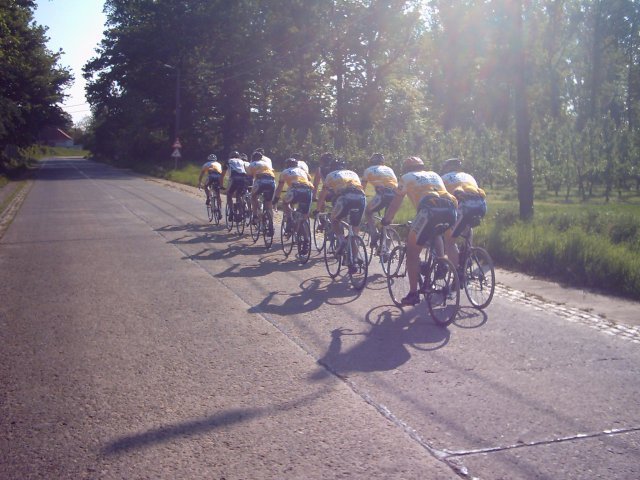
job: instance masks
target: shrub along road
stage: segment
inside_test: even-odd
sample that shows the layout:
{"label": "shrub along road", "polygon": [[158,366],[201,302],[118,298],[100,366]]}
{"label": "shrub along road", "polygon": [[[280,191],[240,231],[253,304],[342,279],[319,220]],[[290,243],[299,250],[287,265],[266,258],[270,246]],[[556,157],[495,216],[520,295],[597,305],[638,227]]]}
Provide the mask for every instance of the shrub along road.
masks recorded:
{"label": "shrub along road", "polygon": [[633,327],[605,325],[594,329],[589,315],[502,287],[485,313],[464,307],[457,322],[445,330],[434,325],[421,309],[400,310],[391,306],[379,272],[361,295],[351,291],[345,278],[330,281],[319,258],[302,267],[286,259],[276,247],[270,251],[206,223],[202,198],[98,164],[76,159],[56,159],[45,163],[19,212],[0,242],[0,337],[0,377],[4,390],[0,406],[1,470],[6,478],[451,478],[466,475],[481,478],[637,478],[640,474],[640,401],[637,396],[640,365],[640,342]]}

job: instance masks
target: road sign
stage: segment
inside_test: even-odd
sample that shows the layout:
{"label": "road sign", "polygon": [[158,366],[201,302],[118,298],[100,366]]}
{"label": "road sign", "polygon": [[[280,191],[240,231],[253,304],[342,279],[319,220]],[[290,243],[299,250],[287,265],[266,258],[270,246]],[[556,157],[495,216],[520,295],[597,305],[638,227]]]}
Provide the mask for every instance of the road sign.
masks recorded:
{"label": "road sign", "polygon": [[182,146],[178,138],[177,137],[173,145],[172,144],[172,148],[177,149],[181,149],[182,147]]}
{"label": "road sign", "polygon": [[179,148],[174,147],[174,150],[171,156],[173,158],[180,158],[181,156],[181,154]]}

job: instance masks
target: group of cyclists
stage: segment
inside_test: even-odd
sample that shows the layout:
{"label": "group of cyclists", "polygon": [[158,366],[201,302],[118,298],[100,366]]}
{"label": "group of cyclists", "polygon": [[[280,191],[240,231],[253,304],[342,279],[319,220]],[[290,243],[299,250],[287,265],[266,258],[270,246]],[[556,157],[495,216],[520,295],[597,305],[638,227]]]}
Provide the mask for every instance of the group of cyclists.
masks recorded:
{"label": "group of cyclists", "polygon": [[[465,219],[483,217],[487,211],[486,195],[472,175],[463,171],[463,161],[456,157],[445,161],[439,173],[427,170],[423,161],[418,156],[409,156],[403,162],[399,179],[380,152],[371,155],[368,166],[361,176],[349,168],[346,161],[328,152],[320,156],[317,168],[312,177],[307,164],[296,154],[286,160],[277,184],[272,162],[261,148],[252,153],[250,162],[245,154],[234,151],[223,165],[214,154],[210,154],[201,171],[197,186],[202,187],[202,179],[206,175],[205,189],[207,205],[211,200],[211,192],[220,199],[220,192],[228,175],[227,202],[232,205],[242,196],[247,187],[251,193],[251,208],[255,214],[258,207],[258,196],[263,194],[265,206],[269,211],[278,203],[285,186],[287,191],[282,198],[285,215],[293,206],[308,219],[312,203],[318,201],[313,215],[324,213],[328,203],[333,204],[330,213],[331,227],[339,240],[335,255],[339,256],[345,247],[341,221],[347,221],[357,233],[363,219],[373,244],[379,241],[373,215],[385,209],[381,224],[390,225],[407,195],[416,211],[406,239],[407,271],[410,291],[401,301],[403,305],[411,306],[420,303],[418,284],[421,251],[428,242],[432,242],[438,256],[446,256],[457,266],[458,254],[455,238],[466,227]],[[432,235],[435,225],[451,225],[443,235]],[[375,195],[367,202],[365,189],[369,184],[374,187]]]}

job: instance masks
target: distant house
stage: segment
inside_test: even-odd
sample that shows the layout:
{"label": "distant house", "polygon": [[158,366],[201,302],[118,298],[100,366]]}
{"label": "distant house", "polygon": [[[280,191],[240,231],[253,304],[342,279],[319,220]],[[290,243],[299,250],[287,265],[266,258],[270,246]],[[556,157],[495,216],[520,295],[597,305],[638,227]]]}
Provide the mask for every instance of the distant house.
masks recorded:
{"label": "distant house", "polygon": [[40,134],[40,142],[49,146],[54,147],[59,147],[74,148],[74,142],[72,138],[66,133],[62,130],[58,128],[52,127],[45,127]]}

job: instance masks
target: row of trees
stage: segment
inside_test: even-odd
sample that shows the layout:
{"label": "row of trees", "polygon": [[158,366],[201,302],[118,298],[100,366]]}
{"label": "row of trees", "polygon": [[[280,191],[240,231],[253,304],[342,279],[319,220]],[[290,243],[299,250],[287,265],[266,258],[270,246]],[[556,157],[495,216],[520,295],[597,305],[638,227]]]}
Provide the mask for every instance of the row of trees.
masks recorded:
{"label": "row of trees", "polygon": [[418,154],[435,167],[445,158],[461,154],[482,183],[518,185],[523,217],[532,213],[534,179],[559,194],[579,190],[585,197],[603,185],[607,194],[630,187],[639,174],[640,129],[640,3],[633,0],[235,0],[106,0],[107,29],[97,56],[85,66],[88,98],[93,108],[92,149],[97,154],[124,162],[157,162],[168,157],[174,134],[180,136],[186,157],[198,162],[212,151],[224,156],[232,149],[248,150],[263,145],[276,160],[301,151],[310,160],[330,148],[346,156],[359,169],[372,151],[382,151],[396,164],[407,154]]}
{"label": "row of trees", "polygon": [[0,174],[11,157],[15,156],[19,148],[28,147],[36,141],[43,127],[51,125],[65,127],[71,126],[71,117],[57,105],[64,99],[64,90],[71,82],[73,78],[69,70],[59,65],[61,52],[52,52],[47,49],[46,27],[36,25],[33,20],[34,0],[0,0]]}

